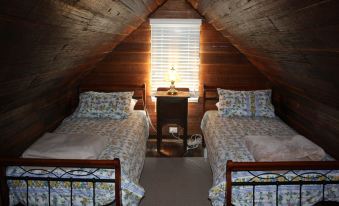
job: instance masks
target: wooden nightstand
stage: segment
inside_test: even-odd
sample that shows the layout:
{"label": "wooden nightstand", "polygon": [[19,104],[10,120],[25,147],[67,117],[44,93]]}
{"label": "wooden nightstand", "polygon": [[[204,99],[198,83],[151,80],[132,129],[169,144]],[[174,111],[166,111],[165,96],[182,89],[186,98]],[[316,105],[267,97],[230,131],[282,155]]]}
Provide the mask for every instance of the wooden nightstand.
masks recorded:
{"label": "wooden nightstand", "polygon": [[167,95],[167,89],[163,88],[159,88],[156,94],[157,100],[156,106],[157,110],[157,150],[159,153],[161,149],[162,135],[162,127],[167,124],[176,124],[180,126],[184,129],[183,136],[184,143],[183,148],[186,153],[187,143],[187,127],[188,105],[188,99],[190,96],[188,88],[181,89],[185,91],[180,91],[175,95]]}

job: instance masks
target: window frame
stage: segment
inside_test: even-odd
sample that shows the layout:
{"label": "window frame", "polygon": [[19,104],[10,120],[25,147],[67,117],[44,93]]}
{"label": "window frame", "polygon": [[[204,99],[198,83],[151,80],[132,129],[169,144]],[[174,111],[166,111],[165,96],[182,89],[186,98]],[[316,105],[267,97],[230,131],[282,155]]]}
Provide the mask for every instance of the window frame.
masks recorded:
{"label": "window frame", "polygon": [[[162,70],[157,68],[155,72],[160,72],[161,76],[168,70],[169,71],[173,67],[181,71],[178,71],[179,75],[183,74],[183,73],[188,75],[181,75],[185,78],[189,80],[190,72],[194,73],[193,84],[180,82],[176,83],[176,87],[189,87],[190,89],[191,96],[189,99],[190,102],[197,102],[199,97],[200,81],[200,43],[201,29],[202,19],[150,19],[151,33],[151,68],[150,77],[152,100],[155,100],[154,96],[157,88],[160,87],[169,87],[170,83],[168,82],[162,81],[153,76],[155,70],[153,66],[154,64],[154,56],[161,54],[160,61],[162,65],[167,64],[166,69]],[[183,30],[178,32],[183,38],[178,40],[178,42],[184,42],[184,43],[175,48],[176,52],[169,52],[167,46],[154,46],[155,42],[153,41],[155,32],[158,32],[162,34],[165,32],[168,27],[168,30],[184,28]],[[188,62],[193,61],[192,67],[189,63],[183,63],[178,60],[172,63],[171,57],[167,57],[168,53],[172,53],[175,53],[173,58],[177,59],[181,59],[186,58]],[[165,52],[161,51],[157,53],[153,52],[155,47],[160,48],[160,50],[165,50]],[[184,33],[189,31],[191,35],[185,37],[179,33]],[[177,53],[186,53],[186,56],[182,57]],[[163,56],[163,52],[167,54],[165,58]],[[157,86],[153,86],[153,82],[156,82]],[[156,29],[165,29],[160,32]],[[162,45],[163,40],[161,39],[159,41]],[[163,60],[167,58],[167,62]],[[198,34],[193,32],[198,31]],[[172,36],[172,38],[178,38],[173,36]],[[191,48],[197,48],[196,50]],[[186,65],[181,67],[180,65]],[[181,45],[183,45],[181,49]]]}

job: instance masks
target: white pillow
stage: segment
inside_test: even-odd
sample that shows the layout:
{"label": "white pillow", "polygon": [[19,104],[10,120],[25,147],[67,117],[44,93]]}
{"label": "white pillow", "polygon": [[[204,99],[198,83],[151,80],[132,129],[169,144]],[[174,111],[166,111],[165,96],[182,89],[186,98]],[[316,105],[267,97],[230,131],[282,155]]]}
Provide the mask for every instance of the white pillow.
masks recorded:
{"label": "white pillow", "polygon": [[50,133],[46,133],[32,145],[23,153],[22,157],[27,158],[40,158],[63,159],[98,159],[99,156],[104,149],[108,142],[108,138],[102,136],[98,136],[86,134],[68,134]]}
{"label": "white pillow", "polygon": [[136,104],[138,101],[137,99],[131,99],[130,106],[130,112],[133,112],[134,110],[134,108]]}
{"label": "white pillow", "polygon": [[260,162],[263,161],[320,161],[324,159],[326,155],[323,149],[318,146],[303,136],[299,135],[291,136],[264,136],[250,135],[244,137],[245,144],[249,151],[253,156],[255,160]]}
{"label": "white pillow", "polygon": [[219,107],[220,103],[218,102],[215,104],[217,108],[218,110],[220,106]]}

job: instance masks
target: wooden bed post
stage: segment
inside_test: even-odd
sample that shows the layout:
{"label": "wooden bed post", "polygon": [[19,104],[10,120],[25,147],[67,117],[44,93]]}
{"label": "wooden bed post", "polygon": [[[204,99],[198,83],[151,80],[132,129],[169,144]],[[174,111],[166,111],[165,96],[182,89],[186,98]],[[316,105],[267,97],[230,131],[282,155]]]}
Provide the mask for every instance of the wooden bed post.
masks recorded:
{"label": "wooden bed post", "polygon": [[205,113],[206,109],[205,110],[205,105],[206,103],[205,104],[206,98],[206,88],[205,90],[206,86],[207,85],[203,84],[203,115]]}
{"label": "wooden bed post", "polygon": [[227,206],[231,206],[232,204],[232,172],[233,162],[232,160],[228,160],[226,166],[226,177],[225,194],[226,204]]}
{"label": "wooden bed post", "polygon": [[121,198],[121,169],[120,160],[117,158],[115,158],[114,161],[116,162],[115,175],[115,194],[116,206],[120,206],[122,205]]}
{"label": "wooden bed post", "polygon": [[[219,97],[217,93],[217,89],[218,87],[211,86],[207,86],[205,83],[203,86],[203,112],[205,113],[207,110],[206,106],[206,102],[209,100],[212,100],[217,102],[219,101]],[[208,96],[207,93],[216,93],[216,96]]]}
{"label": "wooden bed post", "polygon": [[145,109],[147,105],[146,104],[146,84],[145,83],[142,85],[143,89],[143,103],[145,105],[143,105]]}
{"label": "wooden bed post", "polygon": [[9,190],[7,185],[6,176],[6,165],[4,165],[1,161],[0,164],[0,176],[1,192],[0,190],[1,196],[1,205],[5,206],[8,205],[9,205]]}

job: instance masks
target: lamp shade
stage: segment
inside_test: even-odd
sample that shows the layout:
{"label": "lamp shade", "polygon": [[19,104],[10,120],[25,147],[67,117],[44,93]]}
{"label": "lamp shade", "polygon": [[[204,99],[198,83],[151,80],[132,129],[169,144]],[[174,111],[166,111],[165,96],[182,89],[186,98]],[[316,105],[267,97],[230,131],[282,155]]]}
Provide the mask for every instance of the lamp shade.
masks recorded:
{"label": "lamp shade", "polygon": [[175,82],[177,82],[181,79],[180,78],[177,72],[173,66],[167,73],[165,77],[165,81],[168,81],[173,82],[171,81]]}

